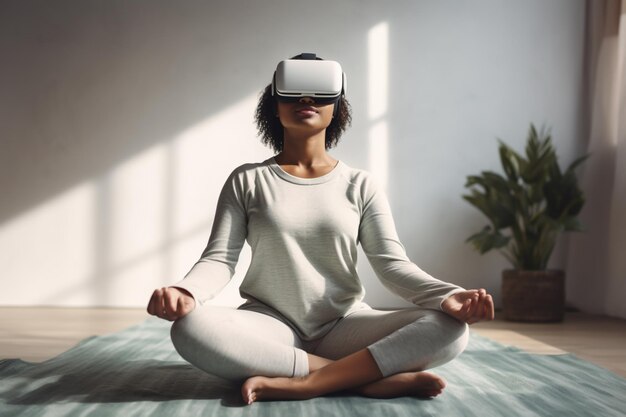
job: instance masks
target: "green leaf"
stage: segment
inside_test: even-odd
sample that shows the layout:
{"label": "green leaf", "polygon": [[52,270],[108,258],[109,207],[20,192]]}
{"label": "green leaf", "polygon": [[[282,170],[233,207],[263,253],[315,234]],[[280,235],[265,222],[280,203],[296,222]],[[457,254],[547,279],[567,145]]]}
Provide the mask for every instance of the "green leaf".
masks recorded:
{"label": "green leaf", "polygon": [[499,148],[500,160],[508,180],[514,183],[517,183],[519,176],[519,170],[518,157],[512,149],[503,142],[504,141],[499,140],[500,145]]}
{"label": "green leaf", "polygon": [[574,173],[572,172],[580,165],[588,159],[591,155],[592,154],[587,154],[578,158],[573,162],[570,164],[566,171],[566,174]]}
{"label": "green leaf", "polygon": [[464,195],[463,198],[478,209],[488,218],[492,221],[494,228],[499,229],[512,226],[510,225],[516,220],[513,211],[500,199],[498,194],[481,193],[474,188],[471,195]]}
{"label": "green leaf", "polygon": [[467,176],[465,187],[469,187],[467,188],[477,185],[481,185],[483,184],[482,177],[478,176]]}
{"label": "green leaf", "polygon": [[490,226],[485,226],[481,231],[469,237],[466,241],[472,244],[474,248],[482,254],[483,254],[493,249],[498,249],[507,245],[510,239],[511,238],[500,234],[497,230],[493,230]]}
{"label": "green leaf", "polygon": [[546,214],[553,219],[558,219],[567,216],[575,216],[581,211],[584,204],[584,199],[582,191],[578,186],[577,180],[572,171],[559,178],[552,178],[544,185],[543,190],[546,201]]}
{"label": "green leaf", "polygon": [[499,174],[489,171],[484,171],[482,174],[482,180],[485,187],[495,195],[508,196],[513,188],[515,187],[515,183],[509,181],[505,178]]}
{"label": "green leaf", "polygon": [[537,159],[539,152],[539,144],[538,135],[536,129],[532,123],[529,130],[528,138],[528,142],[526,148],[526,155],[528,160],[531,161]]}
{"label": "green leaf", "polygon": [[528,184],[542,182],[551,168],[556,162],[556,154],[552,146],[550,135],[543,131],[539,135],[533,125],[531,125],[526,150],[528,161],[526,165],[520,171],[522,179]]}

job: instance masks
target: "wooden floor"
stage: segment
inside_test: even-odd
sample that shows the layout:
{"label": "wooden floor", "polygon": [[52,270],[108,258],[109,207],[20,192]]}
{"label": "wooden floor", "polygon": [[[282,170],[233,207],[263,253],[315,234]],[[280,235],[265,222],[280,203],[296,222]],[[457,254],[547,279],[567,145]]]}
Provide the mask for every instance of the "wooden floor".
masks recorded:
{"label": "wooden floor", "polygon": [[471,329],[484,336],[507,345],[513,345],[532,353],[543,354],[554,354],[571,353],[581,358],[605,368],[621,376],[626,378],[626,320],[619,319],[582,313],[566,313],[564,322],[539,324],[509,322],[499,319],[489,322],[483,322],[472,325]]}
{"label": "wooden floor", "polygon": [[[114,332],[138,323],[146,319],[147,315],[143,309],[87,309],[57,308],[0,308],[0,359],[13,358],[20,358],[27,361],[42,361],[55,356],[68,349],[86,337]],[[582,313],[568,313],[564,322],[557,324],[534,324],[507,322],[498,318],[494,321],[472,325],[471,329],[477,333],[507,345],[513,345],[532,353],[543,354],[560,354],[568,352],[612,371],[626,378],[626,321],[607,317],[590,315]]]}

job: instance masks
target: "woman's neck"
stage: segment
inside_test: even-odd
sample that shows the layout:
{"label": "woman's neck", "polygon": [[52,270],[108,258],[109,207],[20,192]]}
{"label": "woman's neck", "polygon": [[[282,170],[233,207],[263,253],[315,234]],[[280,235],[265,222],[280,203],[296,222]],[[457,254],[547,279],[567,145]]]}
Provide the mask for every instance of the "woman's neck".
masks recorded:
{"label": "woman's neck", "polygon": [[305,136],[299,137],[285,131],[283,146],[283,150],[275,157],[276,162],[281,165],[288,165],[297,166],[303,168],[310,168],[318,166],[334,166],[337,161],[332,158],[326,151],[325,144],[325,130],[312,136]]}
{"label": "woman's neck", "polygon": [[302,178],[314,178],[322,176],[333,170],[338,162],[326,152],[325,145],[325,130],[321,135],[317,135],[305,137],[298,137],[290,136],[286,131],[284,136],[283,150],[274,158],[284,171],[294,176]]}

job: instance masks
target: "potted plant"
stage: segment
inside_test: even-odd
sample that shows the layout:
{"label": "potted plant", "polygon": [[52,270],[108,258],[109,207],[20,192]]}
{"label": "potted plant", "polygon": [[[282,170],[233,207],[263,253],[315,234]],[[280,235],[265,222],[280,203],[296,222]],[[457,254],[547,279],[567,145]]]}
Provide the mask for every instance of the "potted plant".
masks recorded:
{"label": "potted plant", "polygon": [[514,267],[502,272],[502,303],[505,319],[523,321],[562,321],[565,307],[565,275],[563,270],[548,270],[547,266],[558,236],[562,231],[581,231],[581,225],[577,217],[584,204],[584,196],[578,185],[574,171],[589,155],[578,158],[563,172],[559,166],[556,153],[551,142],[551,136],[543,130],[539,133],[531,123],[524,157],[499,140],[499,153],[504,175],[485,170],[479,175],[468,176],[465,187],[469,188],[470,194],[462,195],[464,199],[483,213],[491,223],[466,240],[482,254],[496,248]]}

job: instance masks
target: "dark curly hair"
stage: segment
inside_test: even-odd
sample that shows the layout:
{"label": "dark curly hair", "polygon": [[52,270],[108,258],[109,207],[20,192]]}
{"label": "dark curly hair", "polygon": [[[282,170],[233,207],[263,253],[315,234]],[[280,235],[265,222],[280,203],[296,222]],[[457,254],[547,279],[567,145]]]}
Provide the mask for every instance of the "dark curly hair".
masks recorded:
{"label": "dark curly hair", "polygon": [[[278,104],[272,93],[270,83],[260,95],[259,101],[255,113],[255,119],[258,134],[264,144],[271,147],[277,152],[282,152],[284,143],[284,129],[278,117],[276,117]],[[338,143],[339,139],[344,132],[351,124],[352,117],[350,104],[345,97],[340,97],[340,107],[326,130],[325,143],[325,149],[330,149]]]}

